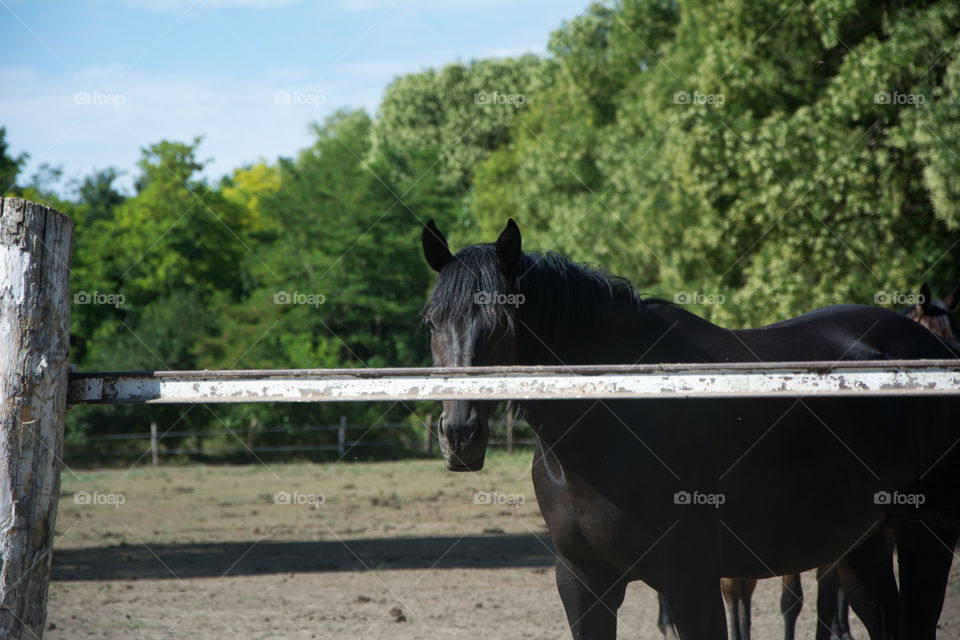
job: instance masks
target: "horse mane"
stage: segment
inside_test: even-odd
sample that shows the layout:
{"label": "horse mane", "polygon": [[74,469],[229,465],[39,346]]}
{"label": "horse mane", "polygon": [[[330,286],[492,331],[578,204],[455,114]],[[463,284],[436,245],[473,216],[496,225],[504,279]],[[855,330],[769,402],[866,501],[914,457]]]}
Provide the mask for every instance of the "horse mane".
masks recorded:
{"label": "horse mane", "polygon": [[[476,244],[461,249],[439,275],[424,310],[425,315],[438,324],[467,316],[475,316],[490,331],[499,328],[511,333],[515,332],[518,319],[538,327],[558,330],[579,331],[587,328],[598,307],[612,303],[621,304],[639,311],[643,304],[653,303],[671,305],[668,301],[651,297],[643,298],[627,278],[609,274],[606,270],[572,260],[553,251],[535,251],[523,253],[514,273],[508,276],[499,265],[494,244]],[[491,303],[477,304],[477,293],[496,294],[521,294],[524,300],[516,305]]]}

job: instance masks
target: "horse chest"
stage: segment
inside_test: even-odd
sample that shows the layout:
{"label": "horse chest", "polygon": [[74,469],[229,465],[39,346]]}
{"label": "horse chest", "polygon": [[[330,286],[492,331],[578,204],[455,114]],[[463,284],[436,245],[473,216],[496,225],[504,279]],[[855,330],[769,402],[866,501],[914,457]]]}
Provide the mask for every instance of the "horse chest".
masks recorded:
{"label": "horse chest", "polygon": [[556,474],[534,467],[534,485],[540,509],[555,545],[560,553],[566,557],[588,559],[615,566],[632,564],[636,558],[635,548],[641,548],[648,543],[638,520],[621,509],[610,494],[597,485],[584,482],[578,477],[567,474]]}

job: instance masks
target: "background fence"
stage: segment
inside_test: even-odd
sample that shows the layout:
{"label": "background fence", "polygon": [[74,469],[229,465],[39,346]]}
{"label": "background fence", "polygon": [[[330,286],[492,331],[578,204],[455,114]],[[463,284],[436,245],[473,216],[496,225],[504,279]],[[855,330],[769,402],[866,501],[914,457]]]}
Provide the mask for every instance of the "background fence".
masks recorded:
{"label": "background fence", "polygon": [[[246,430],[221,429],[162,431],[154,421],[143,432],[92,434],[83,437],[82,442],[66,443],[64,457],[73,459],[90,457],[132,459],[142,457],[149,452],[153,465],[158,465],[162,456],[211,457],[234,456],[240,454],[287,454],[330,452],[342,457],[355,448],[393,448],[405,453],[431,454],[437,437],[433,414],[426,414],[422,419],[412,423],[351,424],[342,415],[339,424],[294,426],[266,426],[253,419]],[[508,403],[505,413],[490,420],[491,439],[488,446],[505,448],[511,452],[517,447],[533,446],[536,442],[529,427],[524,420],[515,420],[512,403]],[[317,440],[306,444],[264,444],[263,440],[278,436],[287,436],[300,442]],[[201,439],[236,441],[234,446],[205,446]],[[383,439],[383,432],[395,435]]]}

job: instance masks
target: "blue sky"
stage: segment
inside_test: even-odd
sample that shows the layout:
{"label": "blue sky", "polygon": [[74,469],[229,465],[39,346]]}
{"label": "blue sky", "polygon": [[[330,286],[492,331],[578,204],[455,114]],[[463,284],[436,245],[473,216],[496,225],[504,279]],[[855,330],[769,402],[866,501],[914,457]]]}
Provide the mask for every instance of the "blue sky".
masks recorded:
{"label": "blue sky", "polygon": [[121,184],[129,188],[142,147],[163,139],[186,141],[203,134],[200,157],[211,161],[205,174],[214,179],[243,164],[292,154],[312,143],[307,126],[342,107],[361,107],[374,114],[386,85],[396,76],[461,60],[544,52],[550,32],[585,9],[589,0],[332,0],[320,2],[289,0],[0,0],[0,125],[5,126],[12,153],[29,152],[28,176],[43,162],[63,167],[66,181],[112,165],[126,172]]}

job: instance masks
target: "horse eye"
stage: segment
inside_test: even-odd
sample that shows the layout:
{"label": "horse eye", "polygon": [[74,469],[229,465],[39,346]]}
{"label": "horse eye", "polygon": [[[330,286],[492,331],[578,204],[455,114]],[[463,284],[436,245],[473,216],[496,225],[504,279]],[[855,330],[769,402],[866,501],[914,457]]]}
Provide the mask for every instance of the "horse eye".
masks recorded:
{"label": "horse eye", "polygon": [[431,333],[435,333],[436,331],[436,327],[433,322],[429,317],[425,317],[423,320],[423,324],[428,328]]}

